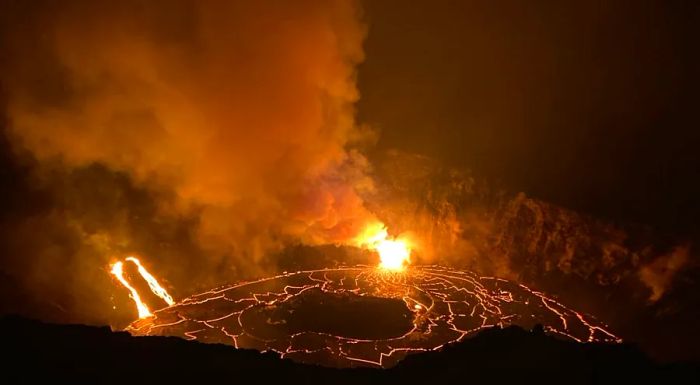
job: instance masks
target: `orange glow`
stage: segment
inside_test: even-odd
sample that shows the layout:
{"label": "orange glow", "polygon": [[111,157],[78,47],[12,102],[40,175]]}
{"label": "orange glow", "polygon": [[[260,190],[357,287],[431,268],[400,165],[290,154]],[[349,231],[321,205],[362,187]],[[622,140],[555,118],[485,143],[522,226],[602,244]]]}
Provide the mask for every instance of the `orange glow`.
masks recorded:
{"label": "orange glow", "polygon": [[380,257],[379,267],[385,269],[395,271],[402,271],[410,262],[411,247],[407,239],[395,238],[391,238],[388,233],[386,227],[383,223],[377,222],[366,227],[362,234],[356,238],[356,243],[361,247],[365,247],[378,253]]}
{"label": "orange glow", "polygon": [[[128,289],[130,293],[129,295],[133,300],[137,307],[139,318],[144,318],[152,316],[152,314],[148,307],[142,300],[136,289],[132,286],[129,283],[124,276],[123,269],[123,261],[118,261],[111,266],[111,274],[115,276],[124,287]],[[175,302],[166,290],[160,285],[155,277],[147,271],[147,270],[136,257],[130,256],[124,259],[133,263],[137,266],[139,274],[148,283],[149,287],[154,294],[165,301],[171,307]]]}
{"label": "orange glow", "polygon": [[158,282],[154,276],[152,275],[143,267],[138,259],[132,256],[126,258],[127,261],[130,261],[137,265],[140,274],[148,284],[152,292],[156,295],[162,299],[170,306],[174,304],[175,302],[171,296],[167,292]]}
{"label": "orange glow", "polygon": [[123,262],[119,261],[112,265],[111,272],[122,284],[126,288],[130,291],[129,297],[133,299],[137,307],[139,318],[145,318],[153,315],[152,314],[148,307],[141,299],[136,289],[130,285],[124,277],[123,272]]}

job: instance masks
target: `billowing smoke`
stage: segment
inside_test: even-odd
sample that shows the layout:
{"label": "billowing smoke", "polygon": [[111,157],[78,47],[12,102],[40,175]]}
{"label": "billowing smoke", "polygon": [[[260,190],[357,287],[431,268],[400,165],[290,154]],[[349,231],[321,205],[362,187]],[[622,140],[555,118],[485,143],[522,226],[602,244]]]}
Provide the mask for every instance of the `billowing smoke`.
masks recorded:
{"label": "billowing smoke", "polygon": [[649,298],[651,302],[658,301],[672,284],[675,276],[688,262],[690,254],[690,246],[686,244],[676,247],[668,253],[657,258],[646,265],[642,266],[639,272],[640,278],[653,292]]}
{"label": "billowing smoke", "polygon": [[[353,103],[359,98],[355,83],[355,67],[363,58],[362,44],[365,33],[358,5],[353,1],[147,1],[130,0],[117,2],[69,1],[5,2],[0,9],[2,60],[0,77],[5,100],[6,130],[13,153],[29,162],[33,180],[28,183],[50,199],[50,207],[31,216],[32,223],[14,221],[9,249],[31,261],[3,272],[33,288],[40,293],[82,293],[91,291],[107,299],[102,268],[122,251],[145,252],[179,248],[168,256],[150,254],[147,259],[159,261],[157,268],[181,285],[200,274],[199,283],[259,273],[275,266],[265,256],[291,241],[312,244],[345,242],[373,217],[365,208],[361,197],[374,191],[366,160],[356,149],[371,138],[371,133],[355,125]],[[93,312],[95,298],[72,294],[70,300],[54,294],[57,309],[73,302],[80,314]],[[103,314],[91,319],[103,322]]]}

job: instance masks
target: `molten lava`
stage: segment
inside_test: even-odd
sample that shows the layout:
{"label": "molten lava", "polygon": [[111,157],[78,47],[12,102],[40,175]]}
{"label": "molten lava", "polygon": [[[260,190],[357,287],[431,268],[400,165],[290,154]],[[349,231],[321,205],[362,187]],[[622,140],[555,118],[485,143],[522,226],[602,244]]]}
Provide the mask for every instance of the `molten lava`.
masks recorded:
{"label": "molten lava", "polygon": [[384,224],[378,222],[370,225],[355,239],[358,246],[367,248],[375,251],[379,254],[380,260],[379,267],[387,270],[396,271],[402,271],[410,262],[411,247],[409,241],[404,238],[391,238]]}
{"label": "molten lava", "polygon": [[126,330],[135,335],[175,336],[200,342],[229,344],[236,347],[278,352],[281,356],[298,362],[335,367],[392,367],[409,354],[435,350],[470,337],[487,328],[518,325],[531,330],[537,323],[543,325],[545,333],[578,342],[600,342],[613,343],[622,341],[603,324],[591,317],[572,310],[553,298],[520,284],[495,277],[482,277],[472,273],[438,266],[412,266],[403,270],[401,274],[387,274],[371,265],[286,273],[272,277],[220,287],[185,299],[172,306],[154,312],[153,317],[135,321]]}
{"label": "molten lava", "polygon": [[[129,295],[135,303],[139,314],[139,318],[144,318],[152,316],[151,311],[142,299],[138,292],[128,281],[124,276],[123,267],[124,263],[122,261],[118,261],[111,266],[111,274],[115,276],[122,285],[129,290]],[[162,287],[154,276],[148,272],[146,268],[142,265],[138,259],[132,256],[128,256],[125,260],[131,262],[137,266],[138,271],[141,276],[147,283],[152,292],[157,296],[162,299],[171,307],[175,302],[168,292]]]}
{"label": "molten lava", "polygon": [[130,294],[129,295],[135,303],[137,307],[139,318],[144,318],[148,317],[152,315],[147,305],[142,301],[140,296],[135,288],[129,284],[129,283],[125,278],[123,272],[123,261],[118,261],[112,265],[111,272],[121,283],[124,287],[128,289]]}
{"label": "molten lava", "polygon": [[127,261],[130,261],[137,265],[139,273],[143,278],[148,283],[149,287],[153,293],[162,299],[170,306],[174,304],[175,302],[171,296],[167,292],[158,282],[155,277],[148,272],[141,264],[137,258],[131,256],[126,258]]}

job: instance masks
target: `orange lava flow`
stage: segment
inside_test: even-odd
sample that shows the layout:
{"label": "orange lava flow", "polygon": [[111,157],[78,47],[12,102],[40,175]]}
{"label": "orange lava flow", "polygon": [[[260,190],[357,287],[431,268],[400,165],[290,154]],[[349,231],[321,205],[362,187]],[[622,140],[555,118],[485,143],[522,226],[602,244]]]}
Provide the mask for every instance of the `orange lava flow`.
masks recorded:
{"label": "orange lava flow", "polygon": [[[578,342],[594,342],[617,343],[622,341],[593,317],[574,311],[551,297],[520,284],[496,277],[481,277],[470,272],[438,266],[413,266],[405,268],[401,274],[387,274],[373,266],[350,267],[292,272],[258,280],[220,287],[188,298],[172,306],[155,312],[153,317],[135,321],[126,330],[135,335],[168,335],[202,342],[229,344],[239,348],[273,351],[295,361],[335,367],[392,367],[408,354],[440,349],[448,344],[460,341],[488,328],[516,325],[529,329],[540,323],[547,334]],[[363,297],[402,301],[411,319],[406,327],[378,337],[355,337],[316,328],[318,317],[333,319],[333,314],[315,313],[300,321],[292,320],[304,298],[325,303],[338,295],[344,305]],[[361,319],[350,321],[361,329],[374,327],[377,319]],[[289,329],[290,322],[301,322],[301,329]]]}
{"label": "orange lava flow", "polygon": [[[122,261],[118,261],[111,266],[111,274],[115,276],[122,285],[129,290],[129,296],[135,302],[139,316],[139,318],[146,318],[152,316],[152,314],[148,307],[142,300],[137,290],[128,282],[124,276]],[[138,259],[132,256],[128,256],[125,260],[134,263],[137,267],[139,273],[149,286],[150,290],[157,296],[165,301],[171,307],[175,302],[168,292],[164,289],[153,275],[142,265]]]}
{"label": "orange lava flow", "polygon": [[141,264],[137,258],[131,256],[126,258],[127,261],[130,261],[137,265],[138,270],[143,279],[148,283],[149,287],[153,293],[162,299],[170,306],[174,304],[175,302],[171,296],[167,292],[158,282],[155,277],[148,272]]}
{"label": "orange lava flow", "polygon": [[139,318],[144,318],[152,316],[152,314],[149,309],[147,305],[142,301],[140,296],[135,288],[130,285],[128,281],[124,278],[123,269],[123,262],[119,261],[112,265],[111,272],[121,283],[124,287],[128,289],[130,293],[129,295],[135,303],[137,307]]}

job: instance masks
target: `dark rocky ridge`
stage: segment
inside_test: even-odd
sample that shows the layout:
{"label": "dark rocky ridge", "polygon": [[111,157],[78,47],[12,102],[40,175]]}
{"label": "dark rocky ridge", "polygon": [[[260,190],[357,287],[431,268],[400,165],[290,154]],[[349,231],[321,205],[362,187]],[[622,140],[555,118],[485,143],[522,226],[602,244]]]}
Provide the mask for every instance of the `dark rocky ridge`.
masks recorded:
{"label": "dark rocky ridge", "polygon": [[427,238],[434,255],[413,256],[420,263],[435,263],[476,272],[480,274],[501,276],[548,293],[575,309],[592,314],[604,321],[625,340],[638,342],[647,353],[664,360],[700,359],[700,334],[687,332],[700,320],[700,264],[697,253],[700,234],[670,232],[644,223],[632,223],[612,217],[600,217],[529,197],[522,193],[515,194],[476,178],[468,171],[452,169],[430,158],[399,152],[388,152],[378,164],[377,173],[381,194],[371,201],[373,210],[397,233],[409,230]]}
{"label": "dark rocky ridge", "polygon": [[339,384],[482,383],[555,383],[577,384],[600,383],[696,383],[699,379],[700,366],[693,364],[659,365],[631,345],[576,344],[558,340],[535,331],[530,332],[516,327],[487,330],[474,337],[440,351],[410,356],[392,369],[334,369],[299,364],[280,359],[274,354],[245,350],[237,350],[227,346],[202,344],[171,337],[133,337],[124,332],[113,332],[107,327],[100,328],[76,325],[55,325],[14,317],[3,317],[0,322],[4,335],[3,347],[5,383],[34,383],[44,379],[55,383],[117,383],[122,384],[149,383],[202,383],[213,381],[217,383]]}

